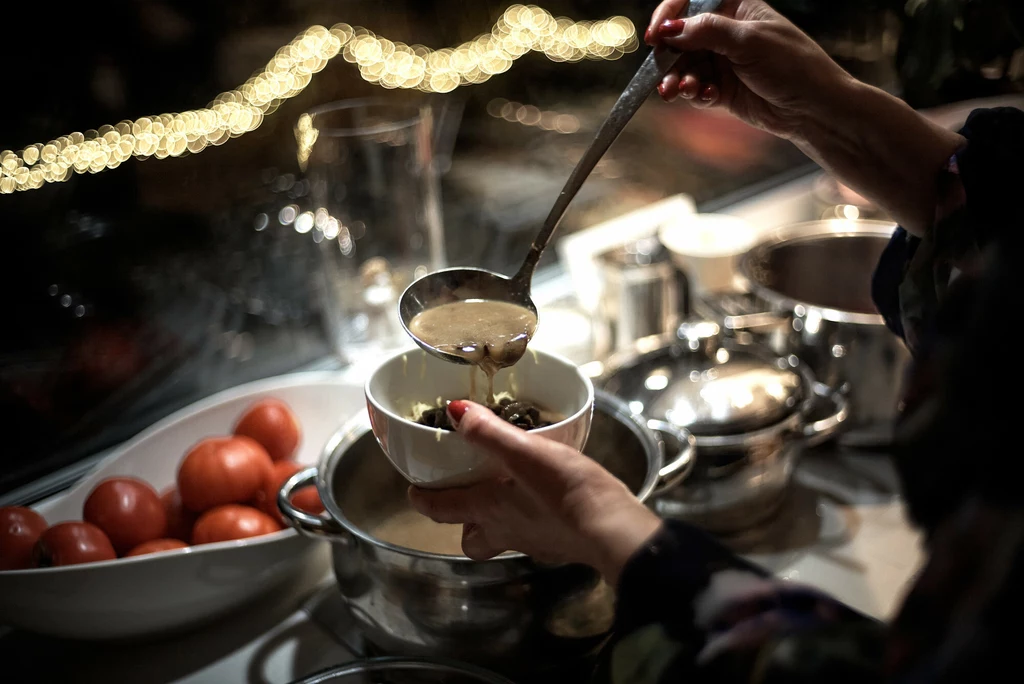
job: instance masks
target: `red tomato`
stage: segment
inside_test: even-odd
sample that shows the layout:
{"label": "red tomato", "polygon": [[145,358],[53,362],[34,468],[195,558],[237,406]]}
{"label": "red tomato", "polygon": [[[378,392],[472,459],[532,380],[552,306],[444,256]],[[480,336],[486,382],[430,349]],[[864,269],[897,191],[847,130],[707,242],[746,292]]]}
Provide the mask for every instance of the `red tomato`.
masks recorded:
{"label": "red tomato", "polygon": [[231,503],[244,503],[252,500],[261,489],[271,472],[272,462],[264,448],[247,436],[209,438],[203,440],[188,453],[179,468],[177,482],[182,502],[187,509],[200,513],[216,506]]}
{"label": "red tomato", "polygon": [[164,507],[156,491],[148,484],[135,478],[115,477],[103,481],[95,487],[86,500],[83,510],[84,520],[100,528],[107,536],[117,552],[123,554],[144,542],[164,537],[166,533],[167,519]]}
{"label": "red tomato", "polygon": [[127,553],[124,557],[129,557],[143,555],[176,549],[187,548],[188,544],[178,539],[164,538],[145,542],[137,546]]}
{"label": "red tomato", "polygon": [[286,404],[276,399],[264,399],[251,406],[243,415],[234,429],[234,434],[250,437],[262,445],[274,461],[290,458],[294,453],[301,439],[301,429],[298,421],[294,414]]}
{"label": "red tomato", "polygon": [[176,487],[171,487],[160,496],[164,506],[167,519],[167,525],[166,538],[177,539],[187,543],[191,541],[192,528],[198,516],[184,507],[181,500],[180,494]]}
{"label": "red tomato", "polygon": [[282,528],[273,518],[252,507],[234,504],[228,504],[213,508],[200,516],[193,530],[193,544],[201,544],[240,539],[258,536],[278,531]]}
{"label": "red tomato", "polygon": [[315,515],[324,512],[325,508],[319,496],[317,489],[313,486],[309,486],[298,491],[292,496],[291,503],[299,509],[308,513]]}
{"label": "red tomato", "polygon": [[99,527],[87,522],[64,522],[52,526],[41,535],[33,551],[34,564],[38,567],[64,566],[85,563],[116,559],[116,553],[109,539]]}
{"label": "red tomato", "polygon": [[32,567],[32,551],[39,538],[47,528],[47,523],[39,514],[29,508],[19,507],[0,507],[0,571],[24,569]]}
{"label": "red tomato", "polygon": [[[284,460],[275,463],[271,475],[266,481],[262,490],[257,496],[255,500],[258,507],[283,525],[285,521],[277,505],[277,496],[281,487],[287,479],[302,469],[300,465],[292,461]],[[298,509],[314,514],[318,514],[324,510],[315,486],[307,486],[297,491],[292,497],[291,501]]]}

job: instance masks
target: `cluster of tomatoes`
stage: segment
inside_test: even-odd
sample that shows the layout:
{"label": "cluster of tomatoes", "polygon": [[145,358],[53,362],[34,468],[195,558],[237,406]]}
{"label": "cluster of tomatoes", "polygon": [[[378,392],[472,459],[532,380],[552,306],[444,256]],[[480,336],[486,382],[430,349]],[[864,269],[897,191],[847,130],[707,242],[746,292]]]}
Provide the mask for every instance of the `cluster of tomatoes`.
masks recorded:
{"label": "cluster of tomatoes", "polygon": [[[113,477],[98,483],[83,504],[83,521],[63,522],[50,527],[36,511],[21,507],[0,508],[0,570],[71,565],[141,555],[202,544],[246,538],[276,532],[285,525],[277,505],[277,494],[284,482],[301,469],[292,459],[301,437],[301,428],[289,406],[275,399],[264,399],[251,406],[238,422],[231,436],[206,438],[193,447],[178,466],[177,485],[160,494],[149,484],[133,477]],[[293,494],[292,504],[308,513],[319,514],[324,508],[314,487],[307,487]]]}

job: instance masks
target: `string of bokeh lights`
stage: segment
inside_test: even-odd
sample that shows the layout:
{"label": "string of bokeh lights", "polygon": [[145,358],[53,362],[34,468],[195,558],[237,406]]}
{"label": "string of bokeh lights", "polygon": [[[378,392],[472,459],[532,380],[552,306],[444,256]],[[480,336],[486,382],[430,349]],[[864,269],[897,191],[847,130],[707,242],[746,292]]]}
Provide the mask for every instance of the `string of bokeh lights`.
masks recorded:
{"label": "string of bokeh lights", "polygon": [[498,20],[491,31],[454,48],[432,49],[419,45],[407,45],[379,37],[369,30],[340,23],[330,28],[312,26],[276,52],[268,65],[236,89],[220,94],[206,108],[146,117],[63,136],[48,142],[29,145],[19,152],[0,151],[0,194],[36,189],[47,183],[63,182],[74,174],[95,173],[116,167],[131,158],[160,159],[198,152],[254,130],[286,100],[299,94],[328,62],[340,54],[344,60],[357,66],[362,79],[389,89],[412,89],[433,93],[449,92],[461,86],[481,83],[508,70],[517,59],[530,52],[540,52],[553,61],[614,60],[639,47],[633,23],[621,16],[598,21],[572,21],[535,6],[512,5]]}
{"label": "string of bokeh lights", "polygon": [[576,133],[580,127],[580,120],[576,116],[555,111],[543,111],[532,105],[527,105],[501,98],[494,98],[486,105],[486,111],[491,117],[503,119],[511,123],[518,123],[525,126],[541,128],[546,131],[555,131],[562,134],[569,134]]}

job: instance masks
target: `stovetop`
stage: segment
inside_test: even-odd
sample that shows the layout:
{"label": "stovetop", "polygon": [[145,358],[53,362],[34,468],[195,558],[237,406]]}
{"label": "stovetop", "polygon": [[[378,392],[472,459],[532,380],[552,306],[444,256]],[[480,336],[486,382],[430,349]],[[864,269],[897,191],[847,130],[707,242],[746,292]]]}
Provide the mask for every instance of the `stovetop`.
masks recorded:
{"label": "stovetop", "polygon": [[[388,652],[365,640],[346,608],[344,599],[335,585],[331,583],[317,591],[306,603],[303,608],[313,622],[356,658],[369,658],[407,655]],[[526,666],[514,671],[500,671],[501,674],[524,684],[566,684],[589,681],[599,659],[599,651],[587,657],[574,659],[558,666],[539,670]],[[432,675],[411,674],[405,675],[389,675],[387,679],[371,679],[370,681],[392,684],[416,684],[443,681],[447,684],[451,679],[431,679]],[[502,669],[490,665],[490,669]]]}

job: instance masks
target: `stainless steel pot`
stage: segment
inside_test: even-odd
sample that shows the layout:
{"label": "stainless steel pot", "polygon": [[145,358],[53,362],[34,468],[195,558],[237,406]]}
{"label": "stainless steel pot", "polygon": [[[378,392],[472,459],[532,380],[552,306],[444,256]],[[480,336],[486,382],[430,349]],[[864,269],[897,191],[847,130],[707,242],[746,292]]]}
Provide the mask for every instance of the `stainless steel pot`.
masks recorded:
{"label": "stainless steel pot", "polygon": [[[384,653],[406,656],[439,656],[475,663],[508,673],[519,673],[522,667],[538,668],[584,655],[598,647],[610,629],[614,614],[614,593],[588,566],[542,566],[520,553],[509,553],[481,563],[462,556],[441,555],[400,547],[375,538],[371,531],[384,519],[408,507],[406,481],[389,463],[370,432],[368,420],[361,415],[336,434],[327,445],[319,466],[294,475],[282,488],[278,502],[289,523],[303,534],[325,536],[332,542],[335,574],[348,609],[369,642]],[[678,446],[671,463],[664,465],[660,437],[622,401],[598,391],[592,429],[584,452],[622,480],[643,501],[660,486],[671,488],[689,473],[695,462],[694,438],[685,429],[656,423]],[[315,483],[326,509],[326,517],[310,515],[294,508],[289,502],[291,491]]]}
{"label": "stainless steel pot", "polygon": [[367,676],[387,677],[386,681],[433,682],[443,681],[455,684],[514,684],[510,680],[488,671],[471,665],[435,659],[415,658],[380,657],[356,661],[320,671],[296,681],[291,684],[328,684],[345,681],[367,682]]}
{"label": "stainless steel pot", "polygon": [[685,484],[655,501],[654,507],[660,514],[683,519],[719,534],[731,534],[758,524],[776,510],[791,482],[798,451],[792,447],[818,443],[836,435],[848,416],[846,397],[816,381],[812,372],[794,356],[780,357],[761,345],[747,344],[722,336],[718,325],[712,322],[687,322],[675,334],[642,340],[634,351],[610,358],[598,383],[604,389],[626,400],[633,410],[688,430],[693,434],[697,447],[697,465]]}
{"label": "stainless steel pot", "polygon": [[873,303],[870,290],[873,271],[896,225],[883,221],[831,220],[799,224],[774,231],[740,259],[739,269],[749,288],[750,296],[707,298],[693,304],[704,316],[711,315],[729,330],[751,333],[781,355],[794,354],[810,367],[819,381],[848,395],[850,402],[850,422],[839,441],[850,446],[884,446],[892,440],[892,422],[898,408],[902,378],[910,357],[904,344],[886,328]]}

